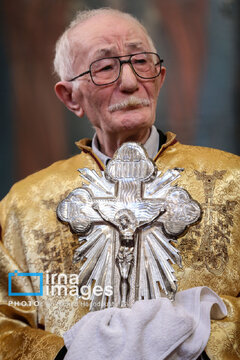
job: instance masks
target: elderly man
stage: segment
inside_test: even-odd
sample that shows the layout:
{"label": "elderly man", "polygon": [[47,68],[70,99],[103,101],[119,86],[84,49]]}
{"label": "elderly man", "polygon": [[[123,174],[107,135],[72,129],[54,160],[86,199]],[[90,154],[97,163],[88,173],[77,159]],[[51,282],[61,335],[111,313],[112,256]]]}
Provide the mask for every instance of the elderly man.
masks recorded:
{"label": "elderly man", "polygon": [[[96,131],[93,140],[84,139],[76,143],[82,153],[69,159],[58,162],[16,184],[1,203],[0,218],[2,229],[1,256],[1,359],[54,359],[63,344],[62,334],[70,329],[68,340],[75,331],[75,339],[78,324],[86,326],[82,333],[84,340],[94,316],[88,314],[89,304],[69,294],[51,294],[49,288],[58,274],[78,274],[80,267],[72,262],[73,255],[78,245],[78,237],[56,217],[56,207],[73,190],[80,187],[82,182],[76,170],[80,168],[87,168],[100,174],[117,149],[127,141],[141,143],[162,173],[174,168],[185,168],[177,182],[199,203],[202,210],[202,219],[178,240],[177,248],[182,255],[182,269],[175,269],[180,291],[206,285],[220,295],[227,306],[228,314],[223,320],[213,320],[206,350],[209,359],[240,359],[240,328],[239,324],[240,304],[238,296],[240,292],[239,217],[240,213],[239,198],[239,157],[216,150],[183,145],[178,142],[172,133],[163,134],[154,127],[157,99],[164,80],[166,71],[145,28],[130,15],[111,9],[99,9],[79,13],[59,40],[56,47],[55,68],[60,78],[55,87],[56,94],[65,105],[79,117],[86,115]],[[88,343],[88,355],[82,350],[80,358],[96,359],[111,356],[119,360],[121,351],[115,356],[114,340],[110,341],[106,354],[99,356],[102,344],[92,339],[93,343],[98,352],[97,356]],[[130,346],[127,359],[133,359],[136,351],[136,359],[158,359],[154,346],[144,354],[139,355],[138,347]],[[200,342],[199,348],[189,357],[177,352],[172,354],[168,348],[165,358],[176,359],[197,358],[202,345],[200,339],[194,338],[194,342]],[[39,274],[44,274],[44,293],[39,292]],[[144,325],[140,343],[146,344]],[[129,345],[127,336],[119,349],[123,349],[123,344]],[[177,327],[187,325],[182,318]],[[146,307],[146,312],[153,311],[154,306]],[[164,332],[154,339],[158,343]],[[146,324],[154,317],[149,313]],[[133,310],[121,308],[121,312]],[[185,319],[190,314],[184,312]],[[75,359],[67,354],[66,358]],[[100,328],[97,336],[102,333]],[[9,280],[11,285],[9,293]]]}

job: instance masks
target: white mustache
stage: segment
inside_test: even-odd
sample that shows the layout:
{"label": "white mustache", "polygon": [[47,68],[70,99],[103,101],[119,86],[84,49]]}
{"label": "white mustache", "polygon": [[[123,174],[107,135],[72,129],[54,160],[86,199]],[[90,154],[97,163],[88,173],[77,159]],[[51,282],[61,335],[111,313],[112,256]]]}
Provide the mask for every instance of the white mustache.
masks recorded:
{"label": "white mustache", "polygon": [[148,106],[150,105],[150,101],[147,99],[142,99],[134,96],[130,96],[130,97],[119,103],[115,104],[109,106],[108,110],[111,112],[112,112],[128,108],[138,106]]}

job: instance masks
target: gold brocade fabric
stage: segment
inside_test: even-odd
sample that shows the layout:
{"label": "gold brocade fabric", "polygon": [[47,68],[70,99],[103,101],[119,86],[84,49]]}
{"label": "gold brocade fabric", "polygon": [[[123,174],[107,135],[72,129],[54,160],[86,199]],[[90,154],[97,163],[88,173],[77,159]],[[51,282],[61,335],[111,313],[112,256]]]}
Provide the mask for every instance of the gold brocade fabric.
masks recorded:
{"label": "gold brocade fabric", "polygon": [[[0,221],[2,229],[0,260],[1,275],[0,280],[0,315],[0,360],[28,359],[41,360],[53,359],[63,344],[62,335],[84,315],[88,312],[88,303],[67,294],[48,294],[44,291],[43,296],[8,296],[8,273],[12,273],[16,270],[21,273],[44,273],[44,285],[47,275],[60,274],[78,274],[80,265],[72,263],[73,254],[78,245],[77,235],[72,234],[68,226],[57,220],[56,213],[57,204],[74,189],[82,185],[77,169],[87,167],[98,172],[103,168],[101,161],[92,154],[88,139],[83,139],[77,145],[82,149],[82,153],[64,161],[60,161],[14,185],[9,193],[0,204]],[[234,155],[213,149],[189,146],[176,142],[173,134],[167,132],[167,143],[163,145],[155,160],[159,169],[163,172],[170,168],[179,167],[186,169],[177,181],[178,185],[186,189],[202,208],[202,218],[200,222],[191,227],[187,233],[179,239],[176,246],[182,255],[183,269],[175,268],[180,290],[198,286],[208,286],[223,298],[228,308],[229,314],[225,319],[212,321],[211,333],[206,352],[211,360],[231,360],[240,359],[240,286],[240,201],[240,158]],[[39,292],[39,283],[37,278],[16,276],[12,276],[12,289],[16,292],[28,294]]]}

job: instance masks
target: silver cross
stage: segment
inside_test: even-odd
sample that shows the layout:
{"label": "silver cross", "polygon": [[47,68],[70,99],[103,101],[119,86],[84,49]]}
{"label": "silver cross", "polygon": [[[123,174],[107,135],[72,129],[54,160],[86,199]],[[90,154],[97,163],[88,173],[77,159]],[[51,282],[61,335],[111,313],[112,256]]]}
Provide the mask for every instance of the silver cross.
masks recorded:
{"label": "silver cross", "polygon": [[181,267],[181,257],[177,249],[170,243],[183,233],[189,225],[193,224],[200,218],[201,212],[199,204],[191,198],[187,191],[177,186],[172,186],[171,183],[178,178],[183,170],[178,168],[168,170],[163,174],[158,171],[154,162],[150,159],[142,146],[135,143],[125,143],[116,152],[114,156],[100,176],[93,170],[86,169],[79,169],[82,179],[88,182],[81,187],[74,190],[58,205],[57,214],[60,220],[69,223],[73,232],[79,234],[80,247],[76,251],[74,258],[75,262],[81,261],[79,280],[80,287],[84,285],[90,286],[97,285],[104,289],[110,286],[113,290],[112,294],[92,295],[90,309],[95,310],[113,306],[129,307],[137,300],[144,299],[157,298],[164,295],[173,300],[177,289],[177,283],[171,263],[175,263]]}

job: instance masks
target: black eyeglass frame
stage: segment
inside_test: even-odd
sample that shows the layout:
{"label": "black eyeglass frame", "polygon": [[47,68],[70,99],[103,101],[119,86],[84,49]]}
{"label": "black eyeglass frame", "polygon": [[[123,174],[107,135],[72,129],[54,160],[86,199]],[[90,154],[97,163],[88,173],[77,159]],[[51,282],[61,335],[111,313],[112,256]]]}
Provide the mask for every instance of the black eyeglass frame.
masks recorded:
{"label": "black eyeglass frame", "polygon": [[[106,57],[104,58],[98,59],[92,62],[89,67],[89,70],[84,72],[69,80],[67,81],[71,82],[89,73],[92,81],[96,86],[102,86],[109,85],[115,82],[119,79],[121,73],[121,69],[123,64],[130,64],[131,67],[134,73],[134,74],[143,79],[153,79],[159,76],[161,73],[162,64],[164,60],[160,58],[160,57],[157,53],[151,52],[141,52],[139,53],[129,54],[121,56]],[[95,83],[93,79],[91,69],[92,65],[100,60],[104,60],[105,59],[118,59],[119,63],[120,63],[119,74],[117,78],[115,80],[108,83],[100,84]],[[138,74],[135,70],[133,65],[131,61],[132,57],[136,55],[140,55],[142,54],[153,54],[157,56],[159,60],[160,68],[159,73],[156,75],[152,77],[144,77]],[[128,57],[129,55],[129,60],[120,60],[121,58]],[[156,62],[155,66],[159,64],[157,63]]]}

